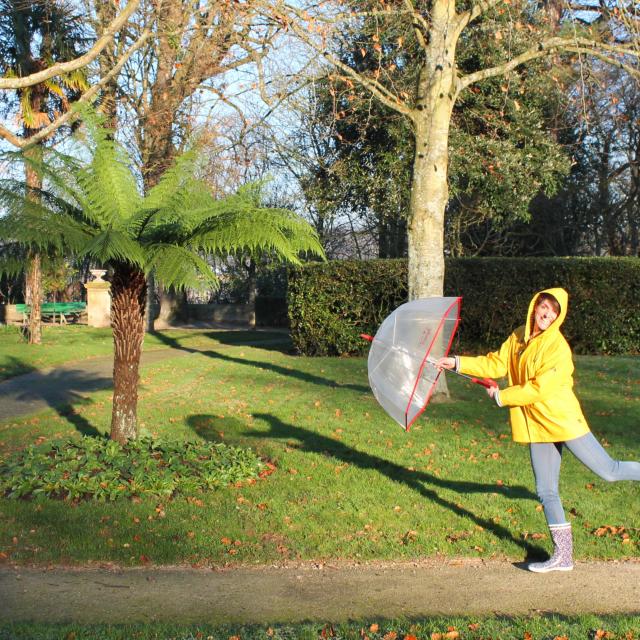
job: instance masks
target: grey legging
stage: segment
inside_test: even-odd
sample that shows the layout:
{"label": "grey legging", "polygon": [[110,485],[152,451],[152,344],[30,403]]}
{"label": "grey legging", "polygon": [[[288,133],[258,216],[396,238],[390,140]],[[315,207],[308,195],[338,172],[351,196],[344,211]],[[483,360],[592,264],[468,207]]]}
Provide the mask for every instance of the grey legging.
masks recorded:
{"label": "grey legging", "polygon": [[640,481],[640,463],[632,461],[626,462],[613,460],[590,432],[580,437],[568,441],[556,443],[530,443],[531,461],[535,477],[537,493],[541,501],[548,524],[553,525],[567,523],[558,490],[561,459],[563,446],[567,447],[575,457],[591,470],[606,481],[635,480]]}

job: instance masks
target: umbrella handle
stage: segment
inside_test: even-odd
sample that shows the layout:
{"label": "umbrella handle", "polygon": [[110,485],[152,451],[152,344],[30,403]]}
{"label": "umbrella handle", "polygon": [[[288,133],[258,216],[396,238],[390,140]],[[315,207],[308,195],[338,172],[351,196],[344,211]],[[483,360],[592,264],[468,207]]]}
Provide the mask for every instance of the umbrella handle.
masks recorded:
{"label": "umbrella handle", "polygon": [[472,377],[471,380],[472,382],[480,385],[488,389],[492,387],[498,387],[498,383],[494,380],[489,378],[478,378]]}

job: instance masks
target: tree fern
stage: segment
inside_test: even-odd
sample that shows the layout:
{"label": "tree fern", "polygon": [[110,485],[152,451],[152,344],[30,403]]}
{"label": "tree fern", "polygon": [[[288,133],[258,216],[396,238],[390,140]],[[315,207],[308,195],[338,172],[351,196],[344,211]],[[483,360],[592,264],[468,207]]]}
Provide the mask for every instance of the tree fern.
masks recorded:
{"label": "tree fern", "polygon": [[141,200],[135,179],[127,165],[124,154],[115,142],[108,140],[102,140],[95,149],[91,165],[77,174],[77,181],[87,203],[84,215],[102,228],[111,226],[132,216],[139,208]]}
{"label": "tree fern", "polygon": [[96,263],[105,265],[123,262],[144,269],[147,261],[145,249],[132,238],[118,230],[112,229],[109,229],[99,232],[87,241],[81,252],[81,255],[90,256]]}
{"label": "tree fern", "polygon": [[181,247],[173,245],[156,245],[149,253],[149,261],[148,266],[153,269],[157,280],[165,287],[173,287],[177,289],[190,289],[202,291],[217,289],[218,285],[218,280],[210,264],[190,247]]}
{"label": "tree fern", "polygon": [[146,197],[142,197],[125,153],[93,115],[88,113],[85,145],[89,159],[85,164],[59,153],[50,153],[42,162],[20,156],[19,161],[33,163],[45,180],[40,203],[30,202],[26,188],[0,184],[0,204],[10,212],[0,223],[0,239],[12,250],[6,252],[8,265],[11,251],[30,246],[63,248],[66,252],[87,256],[110,271],[115,351],[112,438],[122,441],[135,436],[138,372],[144,328],[143,323],[146,293],[145,274],[152,271],[164,286],[199,289],[214,288],[218,282],[209,261],[212,255],[239,254],[268,254],[278,260],[298,262],[305,253],[323,255],[317,236],[311,226],[291,211],[260,206],[260,184],[249,185],[234,195],[220,200],[214,199],[207,184],[195,178],[199,161],[196,149],[178,159]]}

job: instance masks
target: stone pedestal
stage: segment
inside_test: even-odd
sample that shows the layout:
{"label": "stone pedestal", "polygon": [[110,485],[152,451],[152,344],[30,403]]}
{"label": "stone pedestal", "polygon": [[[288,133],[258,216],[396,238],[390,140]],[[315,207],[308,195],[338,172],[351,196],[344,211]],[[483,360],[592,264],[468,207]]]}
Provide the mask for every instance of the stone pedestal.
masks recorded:
{"label": "stone pedestal", "polygon": [[110,283],[103,280],[102,276],[107,272],[103,270],[92,270],[91,273],[96,277],[93,281],[85,284],[87,291],[87,314],[88,318],[87,325],[94,327],[109,327],[111,323],[110,320],[111,300],[110,291]]}

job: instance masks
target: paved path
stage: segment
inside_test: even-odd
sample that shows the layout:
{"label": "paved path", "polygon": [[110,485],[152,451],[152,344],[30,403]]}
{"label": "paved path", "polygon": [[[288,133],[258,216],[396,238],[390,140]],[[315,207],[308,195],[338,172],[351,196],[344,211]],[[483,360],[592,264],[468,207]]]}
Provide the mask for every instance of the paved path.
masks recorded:
{"label": "paved path", "polygon": [[[83,400],[96,391],[112,387],[113,356],[89,359],[52,368],[38,370],[0,382],[0,421],[43,411],[48,408],[70,404]],[[143,353],[141,367],[162,360],[190,355],[189,351],[177,349],[162,349]]]}
{"label": "paved path", "polygon": [[[113,356],[93,358],[46,369],[41,369],[0,382],[0,421],[40,412],[52,407],[67,405],[82,401],[96,391],[112,388]],[[141,369],[148,365],[168,359],[188,356],[199,353],[197,349],[168,348],[143,351],[141,362]],[[226,349],[236,346],[268,346],[282,343],[280,338],[260,337],[257,330],[253,339],[245,343],[216,345],[215,350]]]}
{"label": "paved path", "polygon": [[508,615],[527,615],[538,612],[612,614],[640,614],[640,562],[578,563],[574,571],[566,573],[534,574],[508,562],[460,560],[394,564],[249,568],[224,570],[168,568],[98,569],[64,569],[0,568],[0,622],[31,621],[95,623],[166,621],[190,623],[270,623],[312,620],[337,622],[353,619],[377,620],[402,616],[503,614]]}

